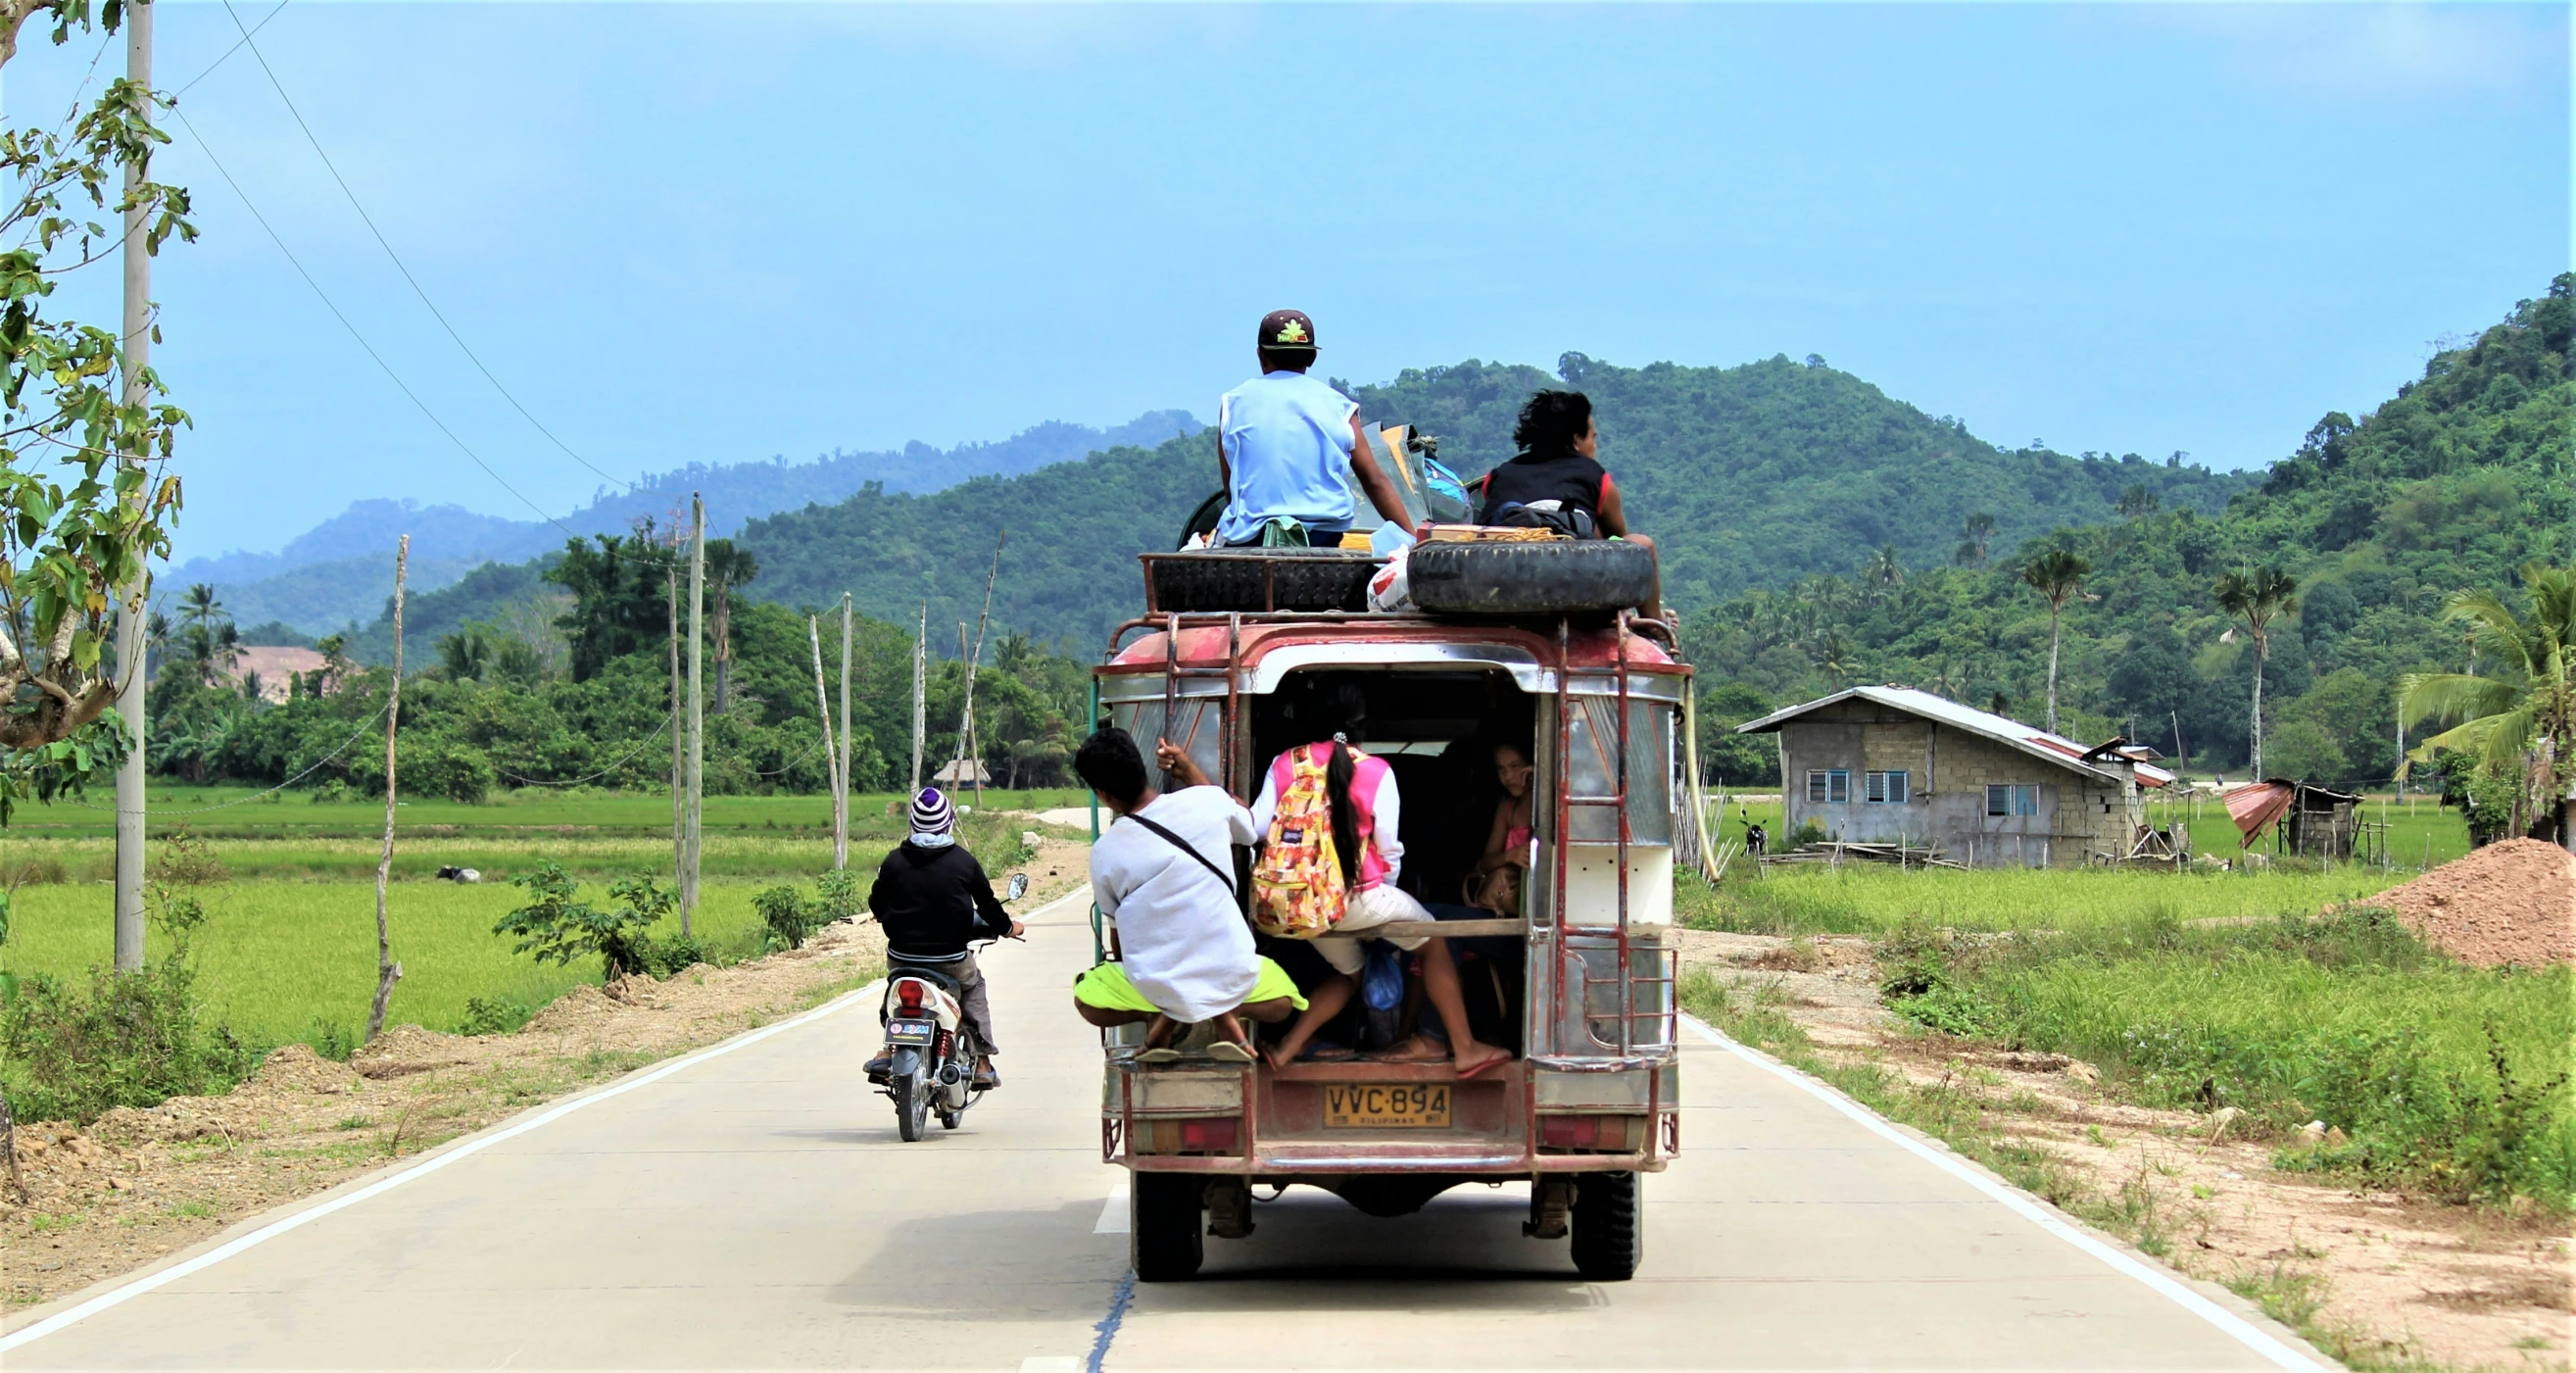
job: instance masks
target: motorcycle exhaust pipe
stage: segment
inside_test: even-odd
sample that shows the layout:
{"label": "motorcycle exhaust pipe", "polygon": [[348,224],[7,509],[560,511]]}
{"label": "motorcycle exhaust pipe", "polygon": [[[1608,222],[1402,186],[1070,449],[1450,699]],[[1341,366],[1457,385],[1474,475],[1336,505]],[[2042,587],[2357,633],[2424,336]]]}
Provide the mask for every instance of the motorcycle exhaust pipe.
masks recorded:
{"label": "motorcycle exhaust pipe", "polygon": [[941,1066],[938,1075],[939,1082],[947,1086],[954,1086],[965,1080],[965,1071],[961,1065],[951,1062]]}

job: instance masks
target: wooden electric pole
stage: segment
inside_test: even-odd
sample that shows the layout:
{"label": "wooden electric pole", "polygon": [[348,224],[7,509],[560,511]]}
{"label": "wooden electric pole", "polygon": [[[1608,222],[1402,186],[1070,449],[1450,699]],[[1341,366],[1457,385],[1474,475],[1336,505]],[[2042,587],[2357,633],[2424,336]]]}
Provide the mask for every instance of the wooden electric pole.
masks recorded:
{"label": "wooden electric pole", "polygon": [[826,754],[827,770],[827,788],[830,794],[836,837],[842,827],[842,805],[841,752],[836,742],[819,632],[819,617],[809,615],[809,640],[822,746]]}
{"label": "wooden electric pole", "polygon": [[[960,732],[959,768],[954,775],[962,779],[971,778],[976,794],[976,803],[980,808],[983,785],[983,769],[974,728],[974,688],[989,620],[990,607],[1007,529],[999,534],[971,650],[965,652],[964,702]],[[964,636],[964,625],[960,622],[961,642]],[[972,773],[964,770],[971,765]]]}
{"label": "wooden electric pole", "polygon": [[704,750],[703,631],[705,582],[705,529],[702,497],[693,492],[691,507],[688,639],[686,647],[687,683],[687,748],[685,778],[686,790],[682,866],[679,883],[681,929],[684,936],[691,933],[691,916],[700,895]]}
{"label": "wooden electric pole", "polygon": [[853,609],[851,593],[845,592],[842,606],[839,690],[840,738],[840,761],[834,820],[834,870],[841,871],[847,868],[852,776],[855,756],[852,735],[850,678],[853,636]]}
{"label": "wooden electric pole", "polygon": [[[146,825],[146,620],[149,586],[149,572],[139,559],[133,579],[121,589],[117,637],[117,670],[123,676],[116,702],[130,748],[115,776],[114,966],[121,971],[140,971],[145,957],[144,885]],[[139,152],[126,168],[125,189],[130,207],[125,213],[122,265],[121,377],[124,406],[138,413],[149,401],[146,386],[150,337],[150,254],[147,241],[149,212],[136,193],[148,176],[148,153]],[[146,0],[126,6],[124,17],[129,80],[137,92],[136,117],[150,114],[152,28],[155,5]],[[141,466],[145,455],[131,450],[120,457],[120,463]]]}
{"label": "wooden electric pole", "polygon": [[385,826],[376,883],[376,927],[379,949],[379,975],[367,1025],[366,1042],[370,1043],[381,1034],[393,988],[402,976],[402,966],[391,958],[387,912],[387,891],[394,848],[397,804],[396,748],[403,663],[403,618],[409,535],[399,538],[391,613],[392,629],[392,661],[385,735],[386,782]]}
{"label": "wooden electric pole", "polygon": [[675,883],[686,866],[686,746],[684,721],[685,687],[682,673],[679,598],[679,560],[680,544],[675,518],[665,567],[668,616],[669,699],[667,723],[671,752],[669,779],[672,808],[672,839],[674,847]]}

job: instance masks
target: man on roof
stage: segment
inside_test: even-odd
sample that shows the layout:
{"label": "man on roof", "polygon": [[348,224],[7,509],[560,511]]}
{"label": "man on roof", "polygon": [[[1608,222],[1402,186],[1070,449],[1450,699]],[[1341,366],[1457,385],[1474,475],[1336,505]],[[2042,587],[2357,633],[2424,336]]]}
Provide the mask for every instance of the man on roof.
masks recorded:
{"label": "man on roof", "polygon": [[1262,373],[1221,397],[1217,424],[1220,470],[1229,499],[1211,541],[1224,546],[1275,545],[1337,547],[1355,519],[1354,482],[1382,517],[1402,527],[1411,526],[1397,489],[1379,465],[1360,425],[1356,403],[1308,373],[1317,356],[1313,322],[1299,310],[1276,310],[1263,317],[1255,342]]}

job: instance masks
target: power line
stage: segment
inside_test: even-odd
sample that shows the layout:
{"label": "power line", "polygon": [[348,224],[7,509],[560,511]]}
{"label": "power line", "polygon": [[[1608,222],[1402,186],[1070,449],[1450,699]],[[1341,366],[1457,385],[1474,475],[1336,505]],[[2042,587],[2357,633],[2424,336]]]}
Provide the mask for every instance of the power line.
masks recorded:
{"label": "power line", "polygon": [[516,489],[456,434],[408,385],[327,294],[243,190],[186,115],[175,107],[171,110],[280,251],[349,334],[416,408],[463,454],[515,498],[544,520],[577,540],[584,537]]}
{"label": "power line", "polygon": [[249,42],[249,34],[254,34],[278,16],[291,0],[282,0],[264,17],[259,25],[250,27],[249,33],[228,48],[195,77],[171,93],[173,98],[184,93],[208,77],[232,55]]}
{"label": "power line", "polygon": [[327,154],[252,37],[252,30],[244,26],[231,0],[224,0],[225,8],[243,34],[239,44],[248,47],[313,148],[363,222],[417,296],[450,337],[489,382],[527,422],[574,461],[604,479],[637,490],[636,484],[602,471],[563,442],[526,408],[469,346],[428,295],[362,205]]}

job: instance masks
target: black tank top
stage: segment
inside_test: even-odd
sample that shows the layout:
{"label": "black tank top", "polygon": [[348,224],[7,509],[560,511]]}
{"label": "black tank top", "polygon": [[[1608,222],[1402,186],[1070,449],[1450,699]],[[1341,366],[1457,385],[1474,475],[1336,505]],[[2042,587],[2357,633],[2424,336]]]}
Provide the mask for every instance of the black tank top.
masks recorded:
{"label": "black tank top", "polygon": [[1527,505],[1550,499],[1560,501],[1564,510],[1582,509],[1597,522],[1607,469],[1596,461],[1567,451],[1550,457],[1522,454],[1496,467],[1480,481],[1479,520],[1489,522],[1493,512],[1508,501]]}

